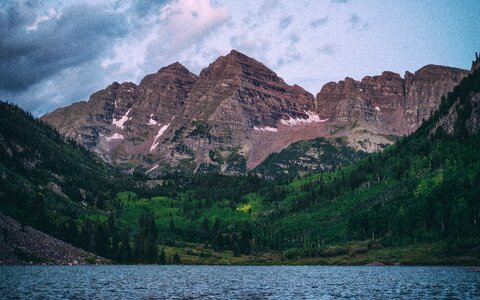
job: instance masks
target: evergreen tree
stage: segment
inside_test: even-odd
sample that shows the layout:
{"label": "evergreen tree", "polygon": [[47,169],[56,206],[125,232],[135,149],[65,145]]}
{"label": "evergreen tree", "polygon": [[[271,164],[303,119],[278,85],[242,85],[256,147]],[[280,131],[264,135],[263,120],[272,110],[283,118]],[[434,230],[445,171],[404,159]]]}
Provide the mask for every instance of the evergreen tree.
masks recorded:
{"label": "evergreen tree", "polygon": [[166,258],[165,253],[163,248],[162,247],[159,258],[159,263],[161,264],[165,264],[166,262]]}
{"label": "evergreen tree", "polygon": [[181,262],[181,260],[179,255],[176,251],[173,257],[173,262],[176,264],[180,264]]}
{"label": "evergreen tree", "polygon": [[135,243],[135,257],[137,262],[146,263],[154,263],[157,261],[158,251],[157,247],[158,241],[158,236],[157,229],[153,213],[149,211],[143,211],[139,219],[137,233]]}

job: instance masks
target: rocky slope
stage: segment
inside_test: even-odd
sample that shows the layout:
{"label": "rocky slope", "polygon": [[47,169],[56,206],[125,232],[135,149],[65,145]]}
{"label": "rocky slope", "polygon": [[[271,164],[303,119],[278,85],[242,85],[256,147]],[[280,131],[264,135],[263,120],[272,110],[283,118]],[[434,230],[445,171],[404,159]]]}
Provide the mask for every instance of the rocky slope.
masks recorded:
{"label": "rocky slope", "polygon": [[447,67],[430,65],[422,68],[413,74],[408,72],[403,76],[390,72],[384,72],[381,76],[366,77],[359,82],[347,77],[343,82],[325,84],[316,98],[297,85],[290,86],[263,64],[232,49],[228,55],[219,58],[196,76],[178,63],[162,68],[155,74],[146,76],[138,86],[132,83],[115,83],[91,96],[89,102],[80,102],[45,115],[41,118],[52,125],[61,133],[76,140],[109,161],[121,165],[130,170],[136,169],[147,173],[160,171],[171,166],[192,171],[210,171],[232,174],[243,173],[255,167],[269,155],[283,149],[293,142],[321,137],[346,137],[349,145],[356,149],[371,152],[393,142],[396,136],[406,135],[413,131],[437,108],[441,98],[466,75],[468,71]]}
{"label": "rocky slope", "polygon": [[109,262],[105,259],[85,251],[32,228],[24,225],[7,216],[0,214],[0,265],[5,264],[44,264],[67,265],[102,264]]}

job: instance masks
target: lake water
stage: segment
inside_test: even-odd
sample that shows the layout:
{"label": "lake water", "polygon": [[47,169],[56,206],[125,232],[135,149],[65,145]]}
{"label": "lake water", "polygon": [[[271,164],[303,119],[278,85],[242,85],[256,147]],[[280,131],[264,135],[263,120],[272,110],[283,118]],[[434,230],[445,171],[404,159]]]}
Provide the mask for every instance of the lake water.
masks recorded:
{"label": "lake water", "polygon": [[15,298],[36,299],[54,298],[59,299],[195,299],[424,299],[480,299],[480,273],[468,272],[464,267],[355,267],[303,266],[299,267],[281,266],[2,266],[0,270],[0,298],[5,299]]}

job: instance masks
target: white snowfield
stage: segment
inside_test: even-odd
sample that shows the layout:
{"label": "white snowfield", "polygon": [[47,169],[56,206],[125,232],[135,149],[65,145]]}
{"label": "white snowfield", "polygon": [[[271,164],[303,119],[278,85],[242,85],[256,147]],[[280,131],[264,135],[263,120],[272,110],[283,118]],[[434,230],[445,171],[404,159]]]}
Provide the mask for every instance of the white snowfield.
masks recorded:
{"label": "white snowfield", "polygon": [[128,116],[129,114],[132,109],[131,107],[126,113],[126,114],[119,119],[117,121],[114,117],[111,123],[121,129],[124,129],[124,123],[132,118],[130,117],[129,119]]}
{"label": "white snowfield", "polygon": [[273,132],[277,132],[278,131],[277,128],[269,127],[268,126],[264,127],[258,127],[254,126],[254,130],[259,131]]}
{"label": "white snowfield", "polygon": [[305,111],[305,115],[306,113],[308,117],[307,119],[299,118],[293,118],[289,116],[290,119],[286,120],[281,119],[281,124],[289,126],[293,126],[305,124],[314,123],[312,122],[319,123],[328,121],[328,119],[321,119],[318,115],[313,113],[309,111]]}
{"label": "white snowfield", "polygon": [[149,153],[150,153],[160,144],[158,143],[157,142],[158,138],[161,136],[170,125],[172,123],[168,123],[160,128],[157,134],[154,138],[154,140],[150,149]]}
{"label": "white snowfield", "polygon": [[380,108],[379,107],[375,107],[376,112],[377,111],[380,111]]}
{"label": "white snowfield", "polygon": [[109,137],[105,137],[107,141],[116,140],[123,140],[124,138],[124,136],[123,135],[118,133],[114,133],[113,135]]}

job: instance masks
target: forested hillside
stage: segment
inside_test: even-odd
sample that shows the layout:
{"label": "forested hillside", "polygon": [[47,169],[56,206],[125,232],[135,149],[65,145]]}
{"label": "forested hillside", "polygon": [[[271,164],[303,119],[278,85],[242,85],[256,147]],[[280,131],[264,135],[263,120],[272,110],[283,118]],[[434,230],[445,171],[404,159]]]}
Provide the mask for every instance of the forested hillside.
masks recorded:
{"label": "forested hillside", "polygon": [[338,170],[312,175],[284,183],[262,179],[256,176],[193,175],[188,176],[177,173],[153,179],[120,175],[73,142],[66,142],[47,126],[11,106],[2,104],[1,115],[1,190],[2,212],[28,222],[88,250],[120,262],[246,263],[306,262],[311,263],[363,263],[373,259],[391,263],[451,263],[474,264],[480,262],[480,157],[479,112],[480,74],[478,70],[465,79],[443,100],[439,110],[414,133],[381,152]]}
{"label": "forested hillside", "polygon": [[105,209],[114,209],[113,199],[118,190],[133,186],[133,181],[103,162],[89,151],[72,141],[66,141],[48,125],[34,118],[17,107],[0,101],[0,208],[1,212],[21,222],[32,226],[71,243],[75,239],[74,244],[84,248],[96,238],[92,233],[92,221],[99,218],[106,219]]}

